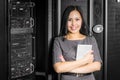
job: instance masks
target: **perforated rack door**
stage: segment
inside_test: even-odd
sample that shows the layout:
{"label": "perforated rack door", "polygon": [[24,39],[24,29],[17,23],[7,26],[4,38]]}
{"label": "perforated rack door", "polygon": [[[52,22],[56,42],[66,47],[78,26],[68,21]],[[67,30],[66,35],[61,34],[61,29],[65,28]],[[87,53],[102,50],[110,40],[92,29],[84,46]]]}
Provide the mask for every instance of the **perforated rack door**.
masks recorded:
{"label": "perforated rack door", "polygon": [[34,64],[33,59],[35,59],[34,52],[34,47],[35,43],[33,39],[35,39],[34,35],[33,37],[34,31],[34,19],[32,13],[33,15],[33,8],[35,5],[34,3],[30,1],[26,1],[26,2],[21,0],[21,1],[16,0],[12,0],[10,1],[9,2],[9,24],[10,32],[9,30],[10,34],[10,40],[9,44],[10,44],[9,48],[10,52],[10,77],[13,78],[18,78],[32,74],[34,71]]}

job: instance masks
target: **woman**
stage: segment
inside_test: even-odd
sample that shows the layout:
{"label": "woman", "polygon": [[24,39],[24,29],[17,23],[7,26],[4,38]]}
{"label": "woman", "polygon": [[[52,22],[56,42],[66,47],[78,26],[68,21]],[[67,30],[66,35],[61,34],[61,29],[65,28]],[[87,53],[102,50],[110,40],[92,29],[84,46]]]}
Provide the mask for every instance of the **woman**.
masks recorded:
{"label": "woman", "polygon": [[[95,78],[93,74],[93,72],[98,71],[101,69],[101,62],[102,62],[98,48],[95,38],[93,36],[91,37],[87,34],[89,34],[88,28],[85,24],[83,17],[81,8],[77,6],[68,6],[65,10],[65,11],[63,15],[62,22],[62,26],[60,36],[55,38],[53,48],[53,65],[54,69],[57,73],[61,73],[61,80],[95,80]],[[82,59],[76,60],[76,56],[77,46],[79,44],[88,44],[92,45],[92,50],[89,51]]]}

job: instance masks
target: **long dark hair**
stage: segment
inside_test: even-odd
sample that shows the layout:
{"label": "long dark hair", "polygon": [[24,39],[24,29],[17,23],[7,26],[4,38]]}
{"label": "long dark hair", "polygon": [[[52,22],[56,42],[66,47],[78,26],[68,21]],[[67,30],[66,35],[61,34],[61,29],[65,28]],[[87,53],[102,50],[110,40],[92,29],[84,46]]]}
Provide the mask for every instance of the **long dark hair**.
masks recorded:
{"label": "long dark hair", "polygon": [[82,18],[82,25],[80,30],[80,34],[81,33],[88,36],[89,35],[89,31],[88,27],[85,23],[82,13],[82,8],[81,10],[80,6],[75,6],[71,5],[67,7],[64,12],[62,17],[61,24],[60,36],[62,36],[66,35],[68,31],[66,26],[69,15],[71,11],[76,10],[79,12]]}

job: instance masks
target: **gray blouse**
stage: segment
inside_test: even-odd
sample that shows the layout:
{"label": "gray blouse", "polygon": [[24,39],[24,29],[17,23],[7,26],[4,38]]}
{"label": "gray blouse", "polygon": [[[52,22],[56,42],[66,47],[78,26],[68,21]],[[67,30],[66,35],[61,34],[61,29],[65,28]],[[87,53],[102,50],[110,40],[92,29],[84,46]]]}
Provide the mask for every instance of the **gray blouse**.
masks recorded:
{"label": "gray blouse", "polygon": [[[94,51],[93,55],[94,53],[94,61],[98,61],[102,63],[102,62],[99,51],[98,46],[96,40],[93,36],[91,37],[87,36],[85,39],[81,40],[69,40],[65,38],[62,36],[60,37],[56,37],[54,41],[53,50],[53,54],[52,52],[53,56],[53,64],[55,64],[57,62],[62,62],[61,58],[60,60],[61,55],[64,57],[65,61],[72,61],[76,60],[76,56],[77,46],[79,44],[88,44],[92,45],[92,50]],[[92,79],[89,78],[89,80],[95,80],[91,78]],[[67,79],[69,80],[73,79],[71,78]],[[61,79],[64,80],[68,80],[66,79]],[[80,79],[76,79],[74,80],[78,80]],[[81,78],[80,80],[82,80]]]}

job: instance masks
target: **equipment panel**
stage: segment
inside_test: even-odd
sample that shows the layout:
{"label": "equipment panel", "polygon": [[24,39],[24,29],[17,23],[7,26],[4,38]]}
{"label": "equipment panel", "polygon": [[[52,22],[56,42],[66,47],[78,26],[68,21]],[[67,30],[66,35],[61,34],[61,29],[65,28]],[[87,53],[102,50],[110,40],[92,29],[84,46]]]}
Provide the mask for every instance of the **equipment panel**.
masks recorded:
{"label": "equipment panel", "polygon": [[34,63],[35,55],[34,57],[35,52],[34,54],[35,37],[33,36],[34,32],[34,24],[33,11],[33,7],[35,6],[34,2],[28,1],[24,2],[26,1],[18,0],[20,1],[16,0],[12,0],[10,1],[9,2],[8,10],[9,18],[9,29],[10,37],[9,41],[10,39],[9,45],[10,43],[9,47],[10,53],[10,62],[9,60],[10,66],[9,65],[10,69],[10,78],[13,79],[22,77],[32,74],[34,71]]}

